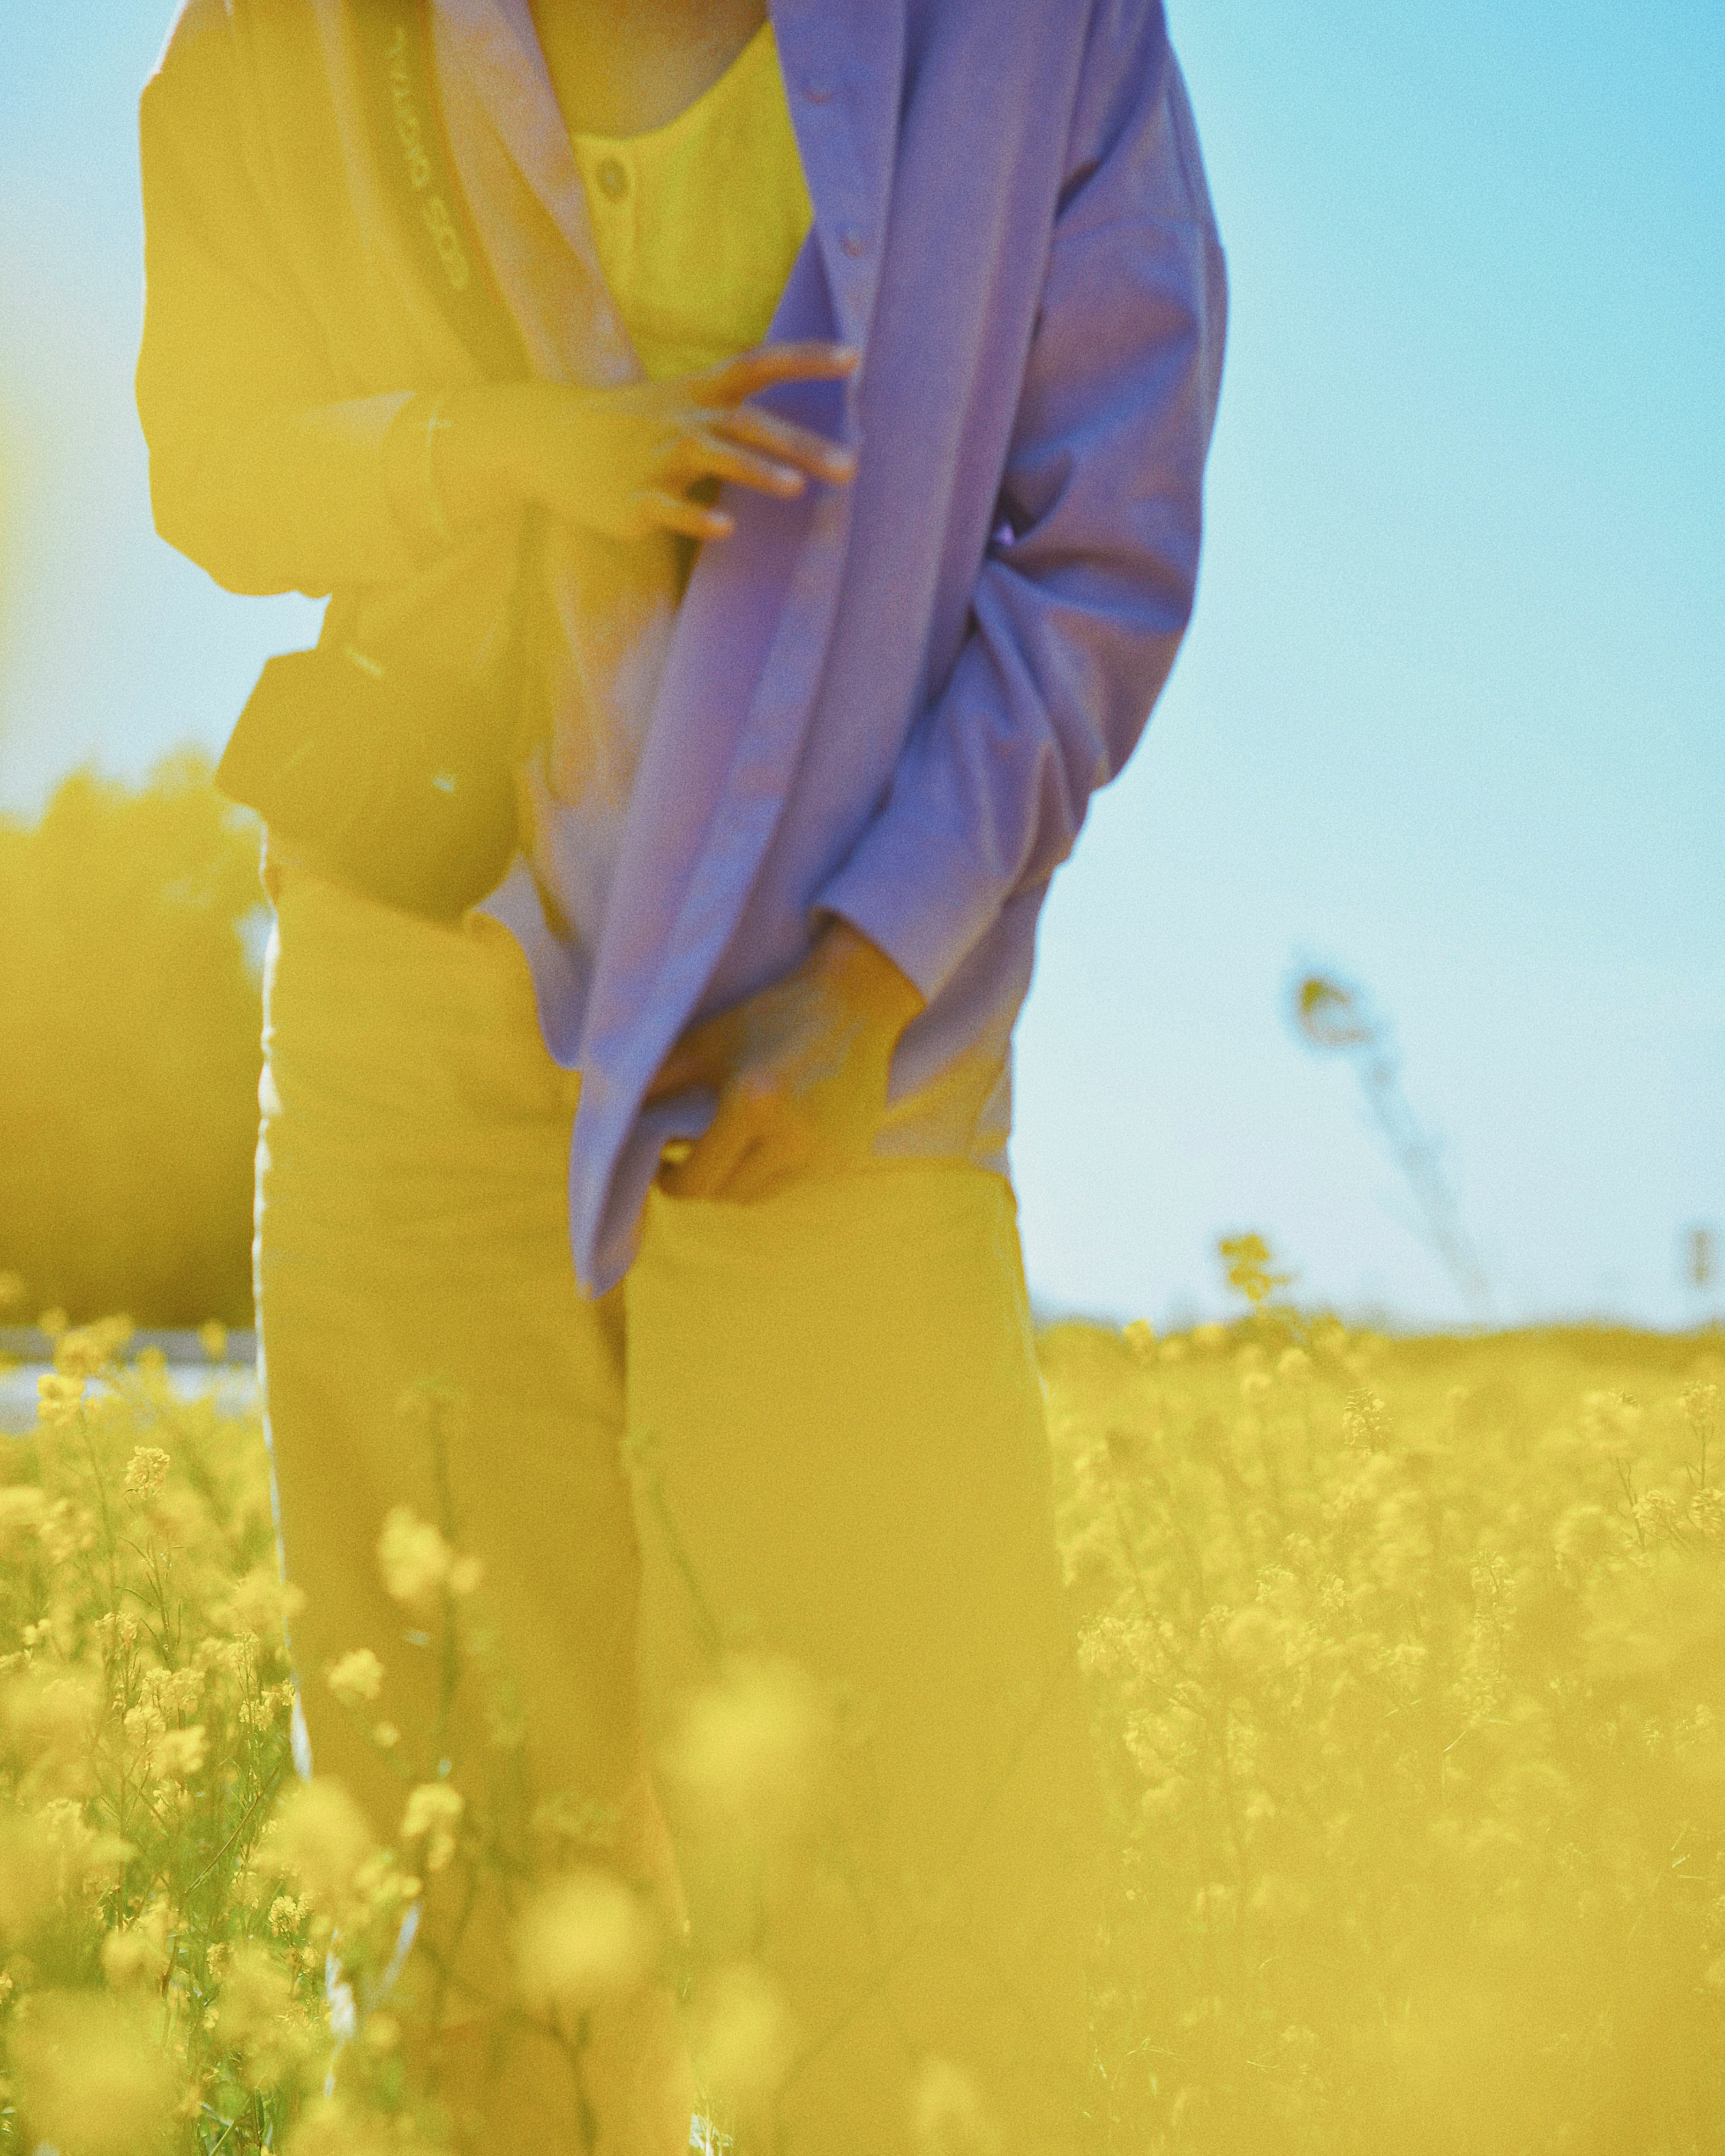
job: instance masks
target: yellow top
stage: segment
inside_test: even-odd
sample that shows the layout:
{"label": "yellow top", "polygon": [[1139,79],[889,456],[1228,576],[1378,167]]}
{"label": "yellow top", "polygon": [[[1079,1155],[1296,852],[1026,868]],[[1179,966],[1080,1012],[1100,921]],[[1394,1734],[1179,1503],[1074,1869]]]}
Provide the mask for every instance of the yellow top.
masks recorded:
{"label": "yellow top", "polygon": [[707,367],[757,344],[763,337],[814,216],[769,23],[765,23],[724,75],[679,116],[663,127],[624,139],[574,133],[570,138],[586,188],[600,264],[628,333],[649,377],[660,379]]}

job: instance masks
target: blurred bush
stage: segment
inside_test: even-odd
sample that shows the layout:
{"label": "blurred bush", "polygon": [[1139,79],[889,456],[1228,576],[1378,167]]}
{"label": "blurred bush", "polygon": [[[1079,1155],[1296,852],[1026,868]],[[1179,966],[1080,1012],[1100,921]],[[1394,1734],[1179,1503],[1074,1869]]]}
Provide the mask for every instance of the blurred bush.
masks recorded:
{"label": "blurred bush", "polygon": [[58,1306],[76,1322],[121,1309],[141,1324],[250,1323],[251,1188],[259,1062],[259,980],[246,939],[261,918],[256,824],[215,793],[207,760],[185,752],[162,762],[138,790],[80,771],[62,783],[38,824],[0,819],[0,1269],[21,1276],[26,1316]]}

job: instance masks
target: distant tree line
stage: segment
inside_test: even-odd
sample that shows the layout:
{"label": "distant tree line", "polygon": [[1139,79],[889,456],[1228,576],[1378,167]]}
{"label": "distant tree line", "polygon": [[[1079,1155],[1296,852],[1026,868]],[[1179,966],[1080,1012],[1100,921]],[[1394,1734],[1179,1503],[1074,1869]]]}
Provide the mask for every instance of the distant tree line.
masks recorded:
{"label": "distant tree line", "polygon": [[60,784],[39,823],[0,819],[0,1265],[14,1319],[61,1307],[74,1322],[122,1312],[141,1324],[249,1323],[251,1196],[260,1052],[259,949],[262,913],[256,822],[222,801],[202,755],[185,752],[162,762],[137,789],[80,770]]}

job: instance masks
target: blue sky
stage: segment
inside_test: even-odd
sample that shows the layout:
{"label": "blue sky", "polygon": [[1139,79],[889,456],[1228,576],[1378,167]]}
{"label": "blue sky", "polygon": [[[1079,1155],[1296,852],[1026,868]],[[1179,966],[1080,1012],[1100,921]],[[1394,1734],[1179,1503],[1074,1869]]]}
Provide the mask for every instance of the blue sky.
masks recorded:
{"label": "blue sky", "polygon": [[[1609,1315],[1673,1325],[1699,1313],[1678,1277],[1678,1235],[1697,1222],[1725,1231],[1725,14],[1712,0],[1644,0],[1635,10],[1527,0],[1414,9],[1315,0],[1185,0],[1171,18],[1196,108],[1233,280],[1233,330],[1209,491],[1208,549],[1194,629],[1137,757],[1104,796],[1054,891],[1021,1039],[1015,1168],[1032,1286],[1044,1305],[1168,1320],[1222,1309],[1214,1238],[1250,1228],[1269,1235],[1312,1300],[1440,1323],[1461,1313],[1343,1068],[1301,1047],[1286,1019],[1290,985],[1310,965],[1360,981],[1394,1021],[1412,1106],[1435,1137],[1506,1320]],[[129,382],[141,305],[133,111],[167,10],[82,0],[74,36],[62,10],[15,10],[0,108],[0,805],[28,811],[78,762],[133,774],[182,738],[218,746],[264,654],[308,639],[316,613],[306,602],[232,599],[152,536]]]}

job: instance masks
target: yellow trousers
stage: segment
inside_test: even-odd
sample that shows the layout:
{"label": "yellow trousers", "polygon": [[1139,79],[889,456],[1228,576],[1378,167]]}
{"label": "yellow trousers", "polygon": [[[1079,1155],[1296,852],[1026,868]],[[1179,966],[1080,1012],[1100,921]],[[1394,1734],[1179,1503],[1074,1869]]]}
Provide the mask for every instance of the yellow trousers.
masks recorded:
{"label": "yellow trousers", "polygon": [[[578,1295],[567,1242],[566,1162],[579,1081],[547,1057],[519,947],[483,915],[451,930],[383,909],[298,869],[282,874],[268,968],[255,1269],[282,1563],[306,1598],[290,1640],[315,1767],[344,1777],[386,1834],[400,1822],[402,1789],[321,1681],[338,1655],[368,1645],[388,1671],[382,1707],[413,1741],[432,1726],[439,1658],[382,1589],[375,1550],[391,1507],[438,1514],[424,1427],[398,1404],[424,1378],[449,1389],[448,1496],[520,1694],[527,1784],[608,1806],[622,1825],[612,1861],[687,1922],[675,1976],[596,2007],[583,2023],[580,2100],[598,2149],[673,2156],[710,2082],[742,2147],[823,2156],[942,2150],[1063,2151],[1076,2144],[1087,2063],[1084,1984],[1096,1820],[1087,1740],[1053,1539],[1046,1444],[1010,1187],[963,1162],[897,1162],[806,1183],[755,1206],[651,1199],[640,1255],[622,1286],[596,1303]],[[462,1965],[480,1992],[507,1980],[512,1935],[501,1894],[467,1927]],[[486,2144],[501,2156],[578,2146],[521,2128]],[[452,1748],[476,1758],[489,1739],[470,1707]]]}

